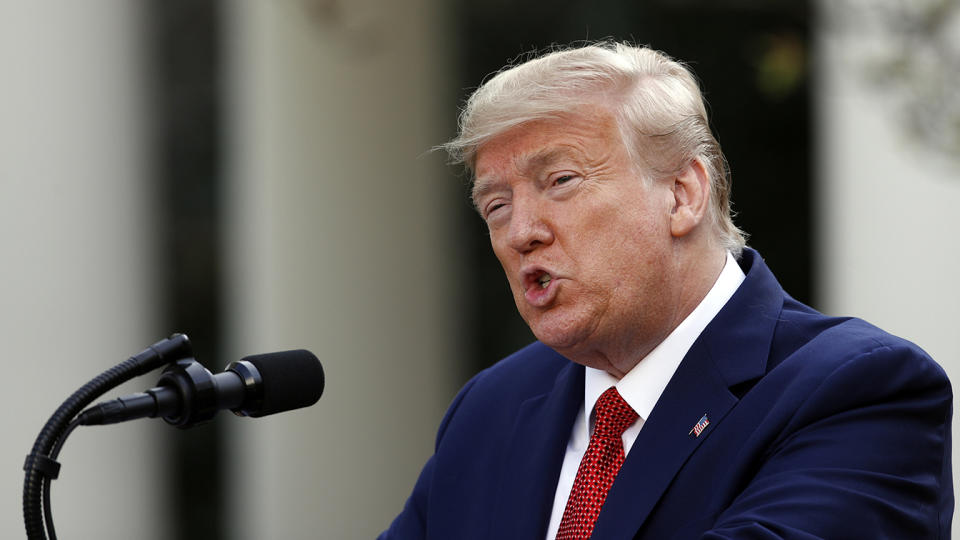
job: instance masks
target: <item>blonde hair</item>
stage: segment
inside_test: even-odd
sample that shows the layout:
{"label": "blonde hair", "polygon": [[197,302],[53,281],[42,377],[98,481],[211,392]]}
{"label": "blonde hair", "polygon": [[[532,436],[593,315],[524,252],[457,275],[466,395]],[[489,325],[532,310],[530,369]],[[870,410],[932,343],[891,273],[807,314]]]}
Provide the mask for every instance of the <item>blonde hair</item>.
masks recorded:
{"label": "blonde hair", "polygon": [[695,159],[700,157],[710,177],[712,203],[709,216],[723,247],[738,257],[745,244],[745,234],[733,224],[730,202],[730,172],[719,144],[711,132],[705,105],[698,83],[691,71],[662,52],[618,42],[602,42],[554,51],[513,66],[508,66],[480,86],[469,98],[460,116],[458,136],[443,146],[454,163],[462,163],[472,172],[477,149],[487,141],[520,124],[575,113],[578,108],[588,105],[604,105],[615,117],[625,145],[638,166],[650,176],[661,177],[679,173]]}

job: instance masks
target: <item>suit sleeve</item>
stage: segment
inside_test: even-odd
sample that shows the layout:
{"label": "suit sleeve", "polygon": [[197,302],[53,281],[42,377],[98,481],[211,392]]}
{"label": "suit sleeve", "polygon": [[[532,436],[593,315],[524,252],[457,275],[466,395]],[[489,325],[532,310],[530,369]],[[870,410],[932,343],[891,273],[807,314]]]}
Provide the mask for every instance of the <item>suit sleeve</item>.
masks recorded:
{"label": "suit sleeve", "polygon": [[705,540],[734,539],[881,539],[948,539],[953,503],[950,457],[950,422],[952,402],[951,386],[941,368],[919,350],[906,344],[878,345],[876,349],[858,355],[840,365],[810,393],[732,504],[716,518],[713,528],[700,537]]}
{"label": "suit sleeve", "polygon": [[[427,538],[427,529],[430,493],[436,458],[436,454],[427,461],[420,474],[411,495],[407,500],[401,513],[394,519],[389,528],[379,536],[377,540],[411,540]],[[435,453],[439,447],[447,427],[451,421],[462,401],[480,375],[469,381],[460,391],[451,404],[441,422],[435,443]]]}

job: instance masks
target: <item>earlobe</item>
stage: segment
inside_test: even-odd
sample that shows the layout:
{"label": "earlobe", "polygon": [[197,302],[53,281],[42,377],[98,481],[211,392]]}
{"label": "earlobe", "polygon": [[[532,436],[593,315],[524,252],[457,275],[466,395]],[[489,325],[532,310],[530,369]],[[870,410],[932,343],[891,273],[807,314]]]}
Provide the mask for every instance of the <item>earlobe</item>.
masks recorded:
{"label": "earlobe", "polygon": [[674,237],[683,237],[693,231],[703,220],[708,208],[710,193],[709,176],[702,162],[699,157],[691,161],[674,179],[673,189],[674,199],[674,206],[671,211],[671,232]]}

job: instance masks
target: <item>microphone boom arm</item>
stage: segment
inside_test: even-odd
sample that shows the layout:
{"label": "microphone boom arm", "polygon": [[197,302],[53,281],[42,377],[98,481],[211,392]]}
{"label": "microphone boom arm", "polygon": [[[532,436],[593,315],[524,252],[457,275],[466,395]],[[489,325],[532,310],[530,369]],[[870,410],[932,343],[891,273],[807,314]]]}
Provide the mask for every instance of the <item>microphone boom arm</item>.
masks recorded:
{"label": "microphone boom arm", "polygon": [[[41,506],[44,491],[49,492],[49,482],[57,476],[59,465],[51,455],[53,449],[65,436],[75,416],[95,399],[115,387],[133,378],[176,360],[192,355],[192,348],[186,334],[175,334],[168,338],[157,342],[138,354],[100,374],[76,391],[59,406],[40,431],[24,464],[23,511],[25,528],[29,540],[45,540],[44,518]],[[46,512],[52,540],[55,536],[48,506]]]}

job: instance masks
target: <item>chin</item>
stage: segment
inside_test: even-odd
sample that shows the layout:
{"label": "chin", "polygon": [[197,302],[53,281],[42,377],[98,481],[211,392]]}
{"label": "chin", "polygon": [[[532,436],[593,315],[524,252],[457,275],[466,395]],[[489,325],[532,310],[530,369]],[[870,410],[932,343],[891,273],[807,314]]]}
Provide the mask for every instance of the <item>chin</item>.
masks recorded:
{"label": "chin", "polygon": [[[595,309],[589,309],[594,306],[560,304],[544,310],[526,309],[521,309],[520,314],[538,340],[567,357],[564,351],[574,351],[585,347],[595,336],[600,326],[602,311]],[[518,306],[524,308],[529,308],[529,306]]]}
{"label": "chin", "polygon": [[535,337],[544,344],[566,356],[565,351],[575,351],[583,345],[589,333],[583,326],[561,326],[540,324],[536,327],[532,326]]}

